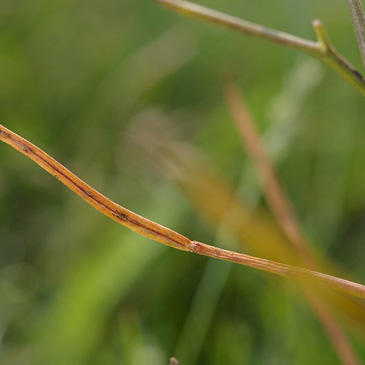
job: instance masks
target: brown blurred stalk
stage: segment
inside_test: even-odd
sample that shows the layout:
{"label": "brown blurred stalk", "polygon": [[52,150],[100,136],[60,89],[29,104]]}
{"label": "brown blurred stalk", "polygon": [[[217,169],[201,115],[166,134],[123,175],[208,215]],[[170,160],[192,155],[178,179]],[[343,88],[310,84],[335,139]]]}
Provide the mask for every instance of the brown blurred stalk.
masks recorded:
{"label": "brown blurred stalk", "polygon": [[[234,83],[226,84],[225,93],[227,105],[230,112],[241,137],[242,143],[251,157],[263,187],[263,191],[271,209],[276,217],[279,224],[291,244],[294,246],[302,260],[311,267],[318,267],[313,256],[308,248],[308,244],[301,230],[299,222],[288,196],[279,181],[272,162],[265,152],[265,149],[256,127],[255,123],[244,102],[243,97],[238,86]],[[311,305],[332,342],[334,347],[344,364],[359,364],[359,361],[349,342],[324,301],[316,294],[312,293],[310,287],[306,286],[305,291]]]}

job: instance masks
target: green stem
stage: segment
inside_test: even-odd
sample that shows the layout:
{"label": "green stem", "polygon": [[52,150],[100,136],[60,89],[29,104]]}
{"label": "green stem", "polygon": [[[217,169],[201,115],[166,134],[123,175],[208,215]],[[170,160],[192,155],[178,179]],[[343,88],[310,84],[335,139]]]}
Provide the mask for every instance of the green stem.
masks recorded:
{"label": "green stem", "polygon": [[333,69],[344,79],[352,85],[365,97],[365,79],[334,47],[330,41],[322,23],[318,19],[312,23],[317,35],[317,42],[305,39],[283,32],[269,28],[238,18],[183,0],[154,0],[154,1],[185,15],[203,20],[244,33],[245,34],[261,38],[287,47],[296,49],[302,52],[309,54],[325,63]]}
{"label": "green stem", "polygon": [[351,16],[357,39],[360,52],[362,59],[363,64],[365,70],[365,16],[363,8],[360,0],[348,0]]}

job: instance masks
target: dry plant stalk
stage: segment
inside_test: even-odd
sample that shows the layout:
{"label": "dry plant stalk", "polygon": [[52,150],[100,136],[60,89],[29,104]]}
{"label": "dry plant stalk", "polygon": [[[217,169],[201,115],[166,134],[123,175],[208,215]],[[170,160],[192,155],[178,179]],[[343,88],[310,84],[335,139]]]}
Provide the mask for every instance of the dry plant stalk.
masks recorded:
{"label": "dry plant stalk", "polygon": [[365,299],[365,286],[351,281],[314,271],[268,260],[214,247],[197,241],[191,240],[176,232],[139,215],[115,203],[91,187],[39,148],[6,128],[0,125],[0,139],[31,159],[59,180],[95,208],[107,216],[130,229],[144,236],[177,249],[236,263],[290,278],[324,284],[329,288],[358,297]]}
{"label": "dry plant stalk", "polygon": [[290,242],[298,251],[306,263],[312,265],[313,263],[311,256],[304,238],[301,233],[300,227],[293,208],[290,203],[276,176],[275,170],[272,163],[269,159],[265,152],[257,131],[255,124],[250,115],[243,101],[242,95],[237,85],[232,83],[225,86],[225,98],[231,115],[237,129],[241,137],[242,142],[254,163],[255,168],[263,186],[263,191],[268,202],[279,223]]}
{"label": "dry plant stalk", "polygon": [[[308,244],[301,230],[298,219],[287,195],[279,181],[272,162],[265,152],[264,146],[258,132],[254,122],[243,100],[243,97],[237,84],[231,83],[225,87],[225,96],[229,111],[241,137],[242,143],[246,148],[253,161],[259,177],[263,186],[263,191],[271,209],[276,217],[278,222],[289,241],[295,248],[302,260],[312,268],[317,267],[316,261],[309,249]],[[304,287],[304,291],[308,299],[310,304],[317,315],[333,344],[335,349],[342,360],[344,364],[355,365],[360,363],[348,340],[327,307],[327,304],[319,297],[313,295],[310,287]]]}
{"label": "dry plant stalk", "polygon": [[293,48],[302,52],[307,53],[325,63],[333,69],[344,79],[354,86],[361,94],[365,96],[365,79],[335,48],[332,44],[320,20],[314,20],[312,24],[317,37],[316,42],[298,37],[284,32],[279,31],[229,15],[183,0],[154,0],[154,1],[185,15],[203,20],[244,33],[245,34],[261,38],[278,44],[286,47]]}
{"label": "dry plant stalk", "polygon": [[[322,257],[317,257],[321,266],[315,266],[304,262],[290,244],[273,220],[263,211],[259,209],[252,210],[252,206],[245,201],[224,177],[215,171],[209,158],[196,148],[186,143],[181,143],[160,134],[161,127],[169,129],[168,124],[164,123],[160,126],[157,122],[150,125],[142,124],[132,133],[138,137],[137,145],[139,149],[144,149],[144,153],[164,172],[178,184],[194,205],[197,212],[215,227],[218,223],[239,241],[253,255],[257,257],[264,257],[277,262],[286,262],[294,266],[303,266],[321,272],[327,272],[336,277],[347,276]],[[351,296],[346,296],[330,290],[314,287],[313,283],[308,283],[312,292],[320,293],[331,308],[341,315],[346,315],[354,325],[360,325],[365,328],[365,318],[364,303]],[[151,122],[157,115],[152,112],[137,120],[142,121],[144,117]],[[237,250],[228,244],[225,248]],[[159,117],[162,121],[165,115],[161,113]]]}
{"label": "dry plant stalk", "polygon": [[[365,96],[365,81],[361,74],[336,50],[330,41],[322,23],[318,20],[313,21],[313,26],[317,36],[317,42],[311,41],[261,26],[257,24],[233,17],[199,5],[181,0],[154,0],[157,2],[180,13],[239,31],[249,35],[259,37],[284,46],[294,48],[305,53],[309,54],[327,64],[359,90]],[[296,249],[303,261],[312,268],[318,267],[308,247],[305,239],[301,231],[300,226],[290,202],[276,177],[275,170],[271,162],[266,155],[254,125],[240,99],[240,93],[234,84],[226,88],[227,101],[234,120],[249,153],[254,161],[255,166],[262,180],[266,197],[286,236]],[[349,343],[334,319],[327,309],[325,303],[313,296],[310,288],[304,287],[305,292],[318,317],[332,341],[337,352],[345,364],[359,364],[356,356]],[[360,50],[365,68],[365,18],[360,0],[348,0]]]}

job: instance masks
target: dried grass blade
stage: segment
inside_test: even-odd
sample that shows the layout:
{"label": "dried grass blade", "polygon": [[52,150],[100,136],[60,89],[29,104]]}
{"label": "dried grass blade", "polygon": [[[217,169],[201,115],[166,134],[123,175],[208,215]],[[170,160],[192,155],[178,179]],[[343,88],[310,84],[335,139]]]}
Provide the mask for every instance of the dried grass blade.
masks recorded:
{"label": "dried grass blade", "polygon": [[40,149],[28,141],[0,125],[0,139],[31,159],[47,171],[58,179],[87,202],[101,212],[121,224],[144,236],[174,248],[206,256],[236,263],[283,276],[300,280],[311,281],[314,285],[317,283],[324,283],[326,287],[365,299],[365,285],[360,284],[314,271],[234,252],[207,245],[196,241],[192,241],[185,237],[169,229],[136,214],[120,206],[92,188],[50,156]]}

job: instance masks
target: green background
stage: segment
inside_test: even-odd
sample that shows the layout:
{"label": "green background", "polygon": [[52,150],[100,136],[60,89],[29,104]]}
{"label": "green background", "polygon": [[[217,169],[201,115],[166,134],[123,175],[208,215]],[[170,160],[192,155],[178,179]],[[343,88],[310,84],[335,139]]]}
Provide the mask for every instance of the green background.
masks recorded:
{"label": "green background", "polygon": [[[314,246],[361,281],[365,276],[365,207],[364,98],[331,70],[306,56],[284,48],[175,14],[148,0],[56,0],[3,0],[0,4],[0,120],[2,124],[42,148],[91,185],[125,207],[199,241],[220,245],[226,236],[200,216],[183,190],[148,158],[136,142],[143,131],[138,120],[153,115],[165,115],[167,132],[203,151],[226,179],[248,200],[255,195],[259,205],[265,206],[255,179],[241,182],[242,171],[251,167],[225,105],[222,85],[227,74],[236,74],[258,127],[264,134],[277,131],[270,148],[285,147],[275,159],[279,175],[298,213],[304,232]],[[285,280],[250,269],[210,260],[168,248],[130,232],[97,212],[32,162],[6,145],[0,144],[0,364],[167,364],[170,356],[176,356],[183,364],[338,364],[339,360],[327,336],[301,295]],[[361,64],[346,1],[253,1],[213,0],[200,3],[237,16],[310,39],[314,39],[311,22],[315,17],[323,20],[336,47],[360,70]],[[365,359],[365,340],[346,321],[343,326],[361,356]]]}

